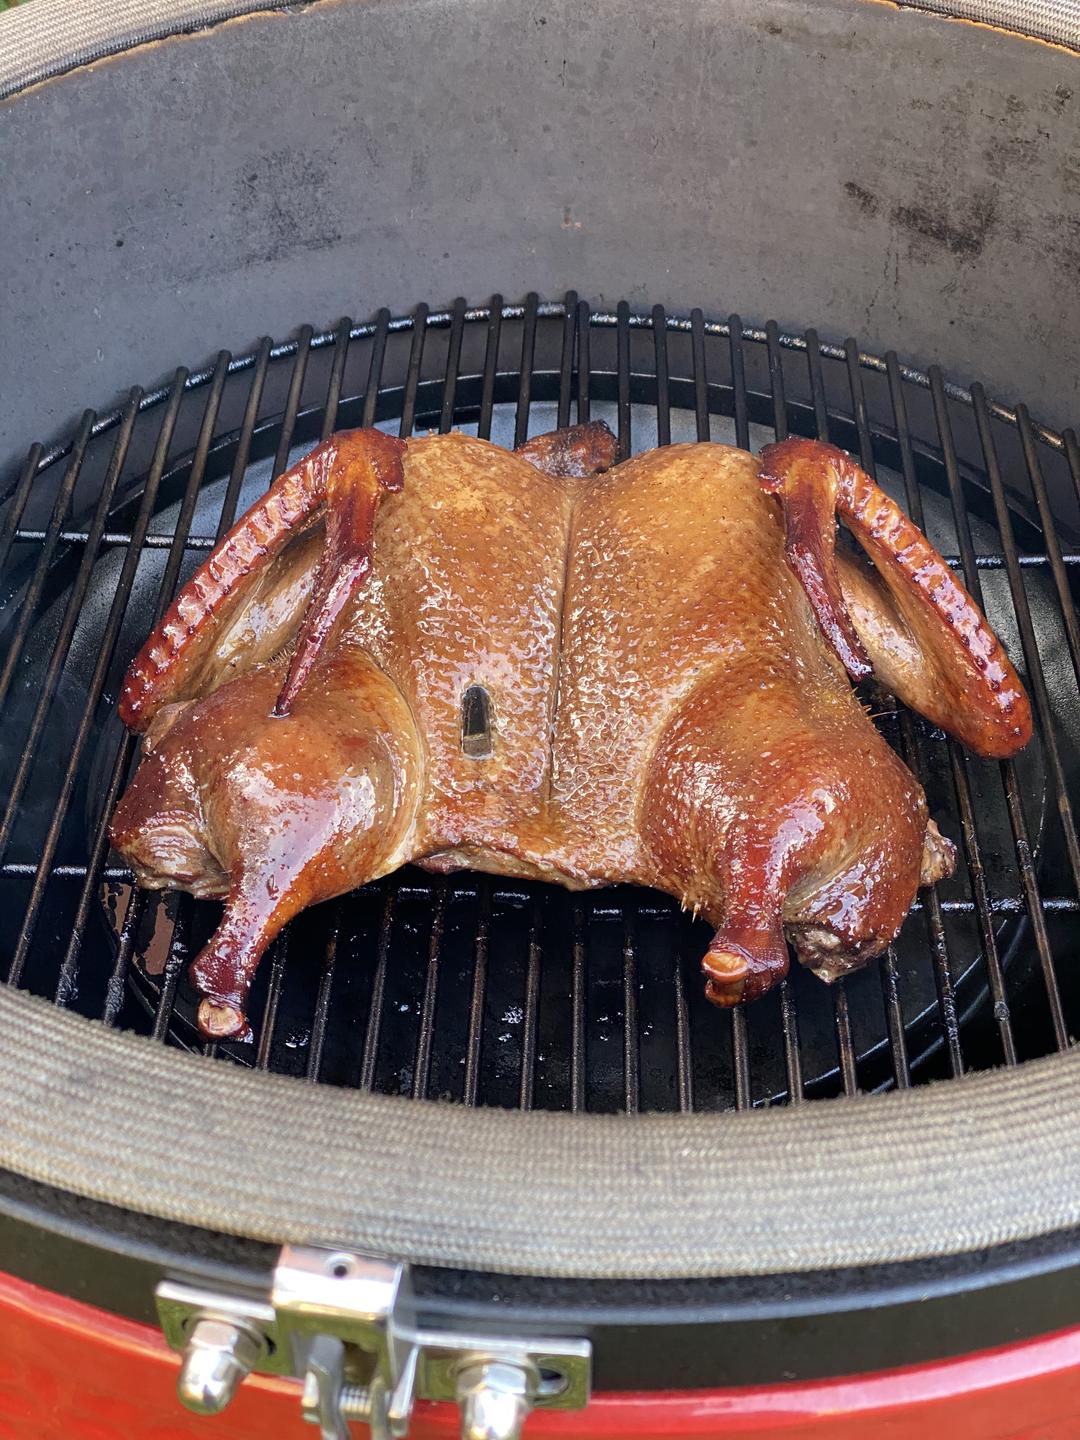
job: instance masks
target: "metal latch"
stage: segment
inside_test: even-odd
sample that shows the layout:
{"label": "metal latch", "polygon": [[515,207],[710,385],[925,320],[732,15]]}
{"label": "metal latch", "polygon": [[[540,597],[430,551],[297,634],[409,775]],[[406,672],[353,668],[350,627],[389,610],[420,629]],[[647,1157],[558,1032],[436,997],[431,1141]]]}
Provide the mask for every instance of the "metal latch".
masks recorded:
{"label": "metal latch", "polygon": [[300,1379],[303,1418],[319,1428],[323,1440],[349,1440],[351,1420],[367,1423],[374,1440],[406,1437],[415,1400],[456,1400],[461,1407],[463,1440],[515,1440],[533,1408],[579,1409],[589,1401],[592,1345],[586,1340],[465,1334],[420,1328],[407,1266],[345,1250],[290,1246],[281,1250],[268,1301],[220,1294],[183,1283],[162,1281],[156,1291],[159,1318],[168,1344],[184,1356],[177,1387],[180,1401],[197,1413],[216,1414],[225,1408],[248,1373],[261,1372]]}

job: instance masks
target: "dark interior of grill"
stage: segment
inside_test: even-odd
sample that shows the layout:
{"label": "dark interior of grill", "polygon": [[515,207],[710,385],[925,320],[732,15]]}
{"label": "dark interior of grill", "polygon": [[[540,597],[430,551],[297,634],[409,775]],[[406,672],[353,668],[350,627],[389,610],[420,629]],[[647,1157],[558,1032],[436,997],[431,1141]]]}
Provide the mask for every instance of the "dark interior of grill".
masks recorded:
{"label": "dark interior of grill", "polygon": [[697,967],[709,933],[659,893],[617,888],[572,895],[555,887],[479,875],[434,878],[412,868],[298,918],[264,960],[251,998],[252,1044],[206,1046],[222,1059],[327,1083],[483,1105],[587,1111],[721,1110],[905,1086],[1062,1050],[1077,1028],[1080,994],[1075,965],[1080,857],[1071,805],[1080,774],[1080,626],[1075,608],[1080,557],[1080,451],[1075,440],[942,377],[818,337],[657,309],[592,311],[572,293],[561,302],[468,305],[341,325],[217,361],[100,416],[88,410],[64,444],[33,447],[0,513],[0,692],[5,738],[0,764],[0,964],[7,981],[99,1020],[179,1047],[200,1048],[185,967],[216,923],[216,905],[138,890],[107,844],[106,823],[137,754],[113,710],[124,668],[179,587],[234,519],[289,464],[332,430],[375,423],[395,433],[461,427],[509,446],[555,426],[602,416],[616,429],[622,455],[673,441],[712,438],[752,448],[790,433],[827,438],[856,454],[955,566],[1020,665],[1036,710],[1036,739],[1014,762],[981,761],[868,684],[861,696],[885,735],[923,781],[934,817],[960,850],[957,874],[921,897],[884,960],[830,988],[796,967],[780,990],[743,1011],[719,1012],[705,1000]]}

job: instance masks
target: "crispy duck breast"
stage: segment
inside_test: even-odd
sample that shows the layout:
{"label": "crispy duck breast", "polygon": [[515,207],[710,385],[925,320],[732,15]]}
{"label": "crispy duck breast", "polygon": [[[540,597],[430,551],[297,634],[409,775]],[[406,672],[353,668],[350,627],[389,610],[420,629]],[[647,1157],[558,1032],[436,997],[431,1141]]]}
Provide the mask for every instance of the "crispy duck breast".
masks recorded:
{"label": "crispy duck breast", "polygon": [[[768,446],[760,457],[718,444],[673,445],[618,463],[608,429],[596,423],[540,437],[514,453],[459,433],[400,441],[370,429],[337,434],[282,476],[225,537],[182,592],[129,670],[120,706],[126,725],[146,735],[143,759],[113,818],[111,837],[145,887],[177,887],[226,901],[222,923],[191,969],[205,1035],[246,1036],[245,1002],[258,961],[272,939],[297,912],[412,862],[443,872],[464,867],[585,887],[625,881],[667,891],[716,927],[703,963],[709,997],[722,1006],[756,997],[787,973],[789,941],[804,964],[829,981],[882,952],[898,931],[919,887],[951,871],[955,852],[929,819],[922,787],[872,726],[849,681],[874,673],[882,686],[982,755],[1009,756],[1029,739],[1032,718],[1020,681],[980,611],[924,536],[841,450],[801,439]],[[875,567],[836,547],[837,512]]]}

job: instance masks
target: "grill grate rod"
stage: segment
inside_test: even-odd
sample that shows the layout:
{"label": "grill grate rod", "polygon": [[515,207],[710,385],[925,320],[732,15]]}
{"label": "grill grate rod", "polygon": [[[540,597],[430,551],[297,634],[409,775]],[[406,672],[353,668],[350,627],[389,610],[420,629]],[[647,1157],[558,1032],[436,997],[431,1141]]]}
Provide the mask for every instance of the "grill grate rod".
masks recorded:
{"label": "grill grate rod", "polygon": [[532,907],[522,1024],[522,1055],[518,1103],[521,1110],[525,1111],[533,1109],[537,1058],[542,956],[543,909],[539,900],[534,900]]}
{"label": "grill grate rod", "polygon": [[564,311],[562,345],[560,363],[560,379],[557,415],[557,428],[565,428],[569,426],[570,420],[574,371],[573,367],[575,338],[575,315],[578,298],[576,292],[572,290],[567,292],[564,301]]}
{"label": "grill grate rod", "polygon": [[[10,783],[6,806],[0,825],[0,858],[6,853],[23,794],[68,653],[98,555],[107,517],[128,452],[141,392],[137,388],[131,392],[122,424],[116,434],[107,472],[102,484],[91,527],[78,572],[69,592],[60,626],[23,742],[18,766]],[[62,819],[65,807],[58,805],[54,826]]]}
{"label": "grill grate rod", "polygon": [[309,1037],[305,1077],[309,1082],[317,1082],[320,1076],[327,1029],[330,1017],[331,994],[336,966],[338,943],[343,914],[343,902],[339,900],[333,902],[330,908],[331,917],[329,935],[324,949],[311,1029]]}
{"label": "grill grate rod", "polygon": [[88,409],[83,415],[54,505],[48,528],[44,533],[42,547],[20,608],[19,618],[8,646],[8,652],[0,672],[0,713],[3,708],[40,600],[46,577],[57,547],[63,522],[67,514],[89,442],[95,414]]}
{"label": "grill grate rod", "polygon": [[[0,574],[4,572],[15,539],[32,533],[38,542],[44,541],[46,532],[31,532],[18,530],[18,522],[22,517],[35,479],[42,464],[43,446],[36,442],[29,451],[0,527]],[[61,540],[67,539],[65,533],[61,531]]]}
{"label": "grill grate rod", "polygon": [[[483,1028],[488,976],[488,944],[491,913],[491,885],[489,876],[481,876],[478,885],[479,906],[475,941],[471,996],[466,1047],[463,1099],[467,1105],[476,1105],[478,1096],[481,1067]],[[522,1068],[522,1084],[524,1084],[525,1060],[523,1053]]]}
{"label": "grill grate rod", "polygon": [[[252,442],[259,415],[271,353],[271,341],[265,336],[260,343],[245,405],[236,452],[222,504],[219,520],[213,544],[217,544],[231,528],[235,519],[243,480],[249,466]],[[220,352],[217,364],[227,363],[226,352]]]}
{"label": "grill grate rod", "polygon": [[[742,448],[749,448],[749,412],[742,324],[737,314],[730,317],[729,353],[732,379],[733,405],[737,442]],[[781,985],[781,1016],[784,1038],[784,1055],[788,1094],[792,1101],[802,1100],[803,1095],[797,1002],[790,982],[786,978]],[[740,1008],[732,1011],[736,1107],[741,1109],[740,1096],[749,1104],[750,1079],[745,1016]],[[769,374],[775,437],[778,442],[788,437],[788,426],[782,366],[773,328],[769,352]],[[696,310],[697,330],[702,333],[700,352],[700,386],[695,383],[698,439],[709,439],[708,409],[702,434],[700,389],[706,385],[702,311]]]}
{"label": "grill grate rod", "polygon": [[519,382],[515,420],[514,448],[522,445],[528,437],[529,421],[535,353],[538,297],[534,291],[527,296],[523,327],[519,375]]}
{"label": "grill grate rod", "polygon": [[[100,652],[84,703],[80,720],[52,820],[44,840],[8,974],[9,983],[17,982],[28,956],[55,852],[95,713],[113,655],[138,562],[139,549],[133,547],[126,556],[110,610]],[[64,1004],[75,987],[79,955],[85,927],[100,884],[100,873],[108,854],[107,821],[111,811],[111,804],[98,826],[63,961],[58,974],[54,999]],[[151,496],[143,498],[136,523],[137,528],[148,526],[166,457],[159,447],[146,482]],[[162,415],[161,430],[171,434],[178,415],[186,372],[180,370],[175,377],[171,400]],[[115,804],[133,747],[125,735],[110,783],[111,802]],[[106,1005],[111,1003],[117,987],[109,984],[106,993]],[[124,463],[121,455],[117,478]]]}
{"label": "grill grate rod", "polygon": [[387,892],[382,911],[376,961],[361,1066],[360,1088],[370,1091],[374,1086],[384,1003],[388,956],[393,936],[395,912],[398,892],[392,888]]}
{"label": "grill grate rod", "polygon": [[[1080,505],[1080,449],[1075,432],[1071,428],[1065,430],[1062,437],[1068,464],[1078,505]],[[1037,431],[1038,437],[1042,438],[1042,433]]]}
{"label": "grill grate rod", "polygon": [[[995,443],[989,428],[985,398],[979,385],[973,390],[973,406],[978,434],[998,518],[1012,599],[1028,669],[1029,681],[1049,762],[1073,878],[1080,896],[1080,857],[1077,853],[1077,840],[1044,679],[1023,582],[1014,564],[1015,546],[1010,516],[1004,511],[1005,503]],[[1060,1051],[1068,1046],[1068,1032],[1037,884],[1019,782],[1013,761],[1003,761],[1001,769],[1023,885],[1045,985],[1055,1043]],[[963,501],[950,433],[945,457],[954,514]],[[940,373],[931,375],[936,406],[942,406]],[[961,538],[970,550],[970,536],[965,517]],[[981,586],[971,592],[981,601]],[[978,576],[970,578],[978,586]]]}
{"label": "grill grate rod", "polygon": [[[1026,406],[1017,405],[1017,422],[1029,482],[1034,495],[1046,546],[1047,559],[1053,577],[1075,677],[1080,686],[1080,620],[1070,590],[1070,582],[1065,571],[1064,560],[1054,521],[1042,468],[1038,455],[1031,423]],[[981,407],[986,400],[979,385],[975,402]]]}
{"label": "grill grate rod", "polygon": [[[924,906],[942,1033],[946,1046],[950,1071],[954,1078],[963,1073],[964,1067],[959,1021],[946,932],[936,884],[923,890]],[[848,382],[862,467],[876,481],[877,471],[867,410],[865,391],[858,359],[858,347],[852,338],[844,344]],[[885,703],[898,717],[901,756],[921,785],[926,786],[926,765],[916,738],[910,712],[890,699]],[[912,486],[907,499],[921,511],[917,488]],[[900,1073],[895,1054],[893,1060],[894,1076]],[[893,415],[898,425],[900,417]]]}
{"label": "grill grate rod", "polygon": [[334,354],[320,434],[320,441],[324,442],[332,435],[337,427],[337,417],[349,348],[352,325],[351,319],[347,317],[340,322],[337,331],[334,349]]}
{"label": "grill grate rod", "polygon": [[[976,827],[968,770],[962,746],[950,737],[945,737],[955,793],[960,811],[962,839],[978,924],[983,956],[986,962],[1004,1059],[1009,1064],[1016,1063],[1016,1046],[1011,1023],[1004,975],[991,919],[989,899],[984,879],[985,869]],[[902,472],[908,512],[915,524],[922,528],[925,524],[924,509],[914,467],[914,457],[908,422],[906,401],[895,353],[891,352],[886,358],[890,395],[900,448]],[[910,723],[905,732],[905,744],[909,747],[913,744]],[[940,917],[941,907],[936,885],[933,892]],[[944,929],[939,917],[935,923],[944,937]]]}
{"label": "grill grate rod", "polygon": [[439,981],[440,962],[448,896],[448,886],[445,878],[440,877],[435,888],[435,906],[431,924],[426,973],[420,1011],[420,1022],[414,1059],[412,1093],[414,1099],[425,1098],[429,1088],[435,1012]]}
{"label": "grill grate rod", "polygon": [[276,480],[286,469],[300,403],[311,347],[312,327],[306,324],[300,330],[297,348],[293,363],[283,421],[272,470],[272,479]]}
{"label": "grill grate rod", "polygon": [[498,356],[501,337],[502,312],[501,297],[497,296],[493,298],[491,314],[487,329],[480,409],[478,421],[478,437],[484,439],[490,438],[494,404],[494,394],[497,371]]}

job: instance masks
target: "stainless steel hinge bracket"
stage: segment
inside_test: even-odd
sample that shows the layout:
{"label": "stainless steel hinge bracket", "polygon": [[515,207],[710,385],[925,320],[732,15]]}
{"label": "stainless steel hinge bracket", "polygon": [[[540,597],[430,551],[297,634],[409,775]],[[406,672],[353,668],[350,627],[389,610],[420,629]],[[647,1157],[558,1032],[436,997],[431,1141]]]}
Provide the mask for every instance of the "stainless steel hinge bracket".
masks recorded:
{"label": "stainless steel hinge bracket", "polygon": [[274,1271],[269,1300],[219,1293],[172,1280],[162,1281],[155,1292],[159,1317],[167,1342],[184,1357],[178,1384],[180,1401],[197,1412],[211,1414],[224,1409],[245,1377],[253,1372],[295,1377],[302,1382],[300,1397],[304,1418],[319,1428],[323,1440],[349,1440],[349,1421],[364,1421],[375,1440],[406,1437],[415,1399],[458,1401],[465,1440],[515,1440],[533,1408],[575,1409],[588,1403],[591,1378],[591,1345],[587,1340],[516,1335],[475,1335],[420,1328],[407,1266],[347,1250],[286,1245]]}

